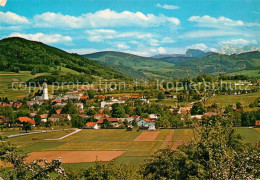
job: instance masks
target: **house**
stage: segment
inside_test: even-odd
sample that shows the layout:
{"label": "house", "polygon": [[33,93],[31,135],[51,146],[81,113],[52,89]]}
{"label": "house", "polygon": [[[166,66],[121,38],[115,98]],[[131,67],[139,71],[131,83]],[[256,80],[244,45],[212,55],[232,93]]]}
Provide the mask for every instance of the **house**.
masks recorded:
{"label": "house", "polygon": [[94,117],[95,120],[99,120],[101,118],[109,118],[110,116],[106,114],[95,114]]}
{"label": "house", "polygon": [[260,120],[256,120],[255,125],[256,126],[260,126]]}
{"label": "house", "polygon": [[207,112],[202,115],[208,117],[216,116],[219,114],[215,112]]}
{"label": "house", "polygon": [[88,100],[89,98],[89,96],[81,96],[80,99],[83,100]]}
{"label": "house", "polygon": [[79,110],[83,110],[84,108],[83,103],[74,103],[74,104]]}
{"label": "house", "polygon": [[100,118],[97,122],[97,124],[101,125],[101,126],[105,124],[105,121],[109,121],[112,125],[114,128],[120,127],[119,126],[118,120],[119,122],[118,118]]}
{"label": "house", "polygon": [[89,119],[89,116],[84,114],[79,114],[81,115],[77,115],[85,120]]}
{"label": "house", "polygon": [[62,108],[68,104],[66,103],[57,103],[53,106],[57,107]]}
{"label": "house", "polygon": [[22,123],[24,122],[28,122],[29,123],[33,126],[35,126],[35,121],[33,119],[26,117],[18,117],[17,120]]}
{"label": "house", "polygon": [[40,114],[40,116],[42,122],[47,122],[47,115],[42,114],[41,116]]}
{"label": "house", "polygon": [[196,119],[200,121],[201,119],[202,121],[202,116],[204,115],[193,115],[192,114],[191,119]]}
{"label": "house", "polygon": [[102,101],[101,104],[101,108],[103,108],[104,110],[104,108],[112,106],[112,105],[117,103],[120,104],[124,104],[125,102],[126,101],[114,99],[110,101]]}
{"label": "house", "polygon": [[98,122],[89,122],[85,124],[85,128],[88,129],[99,129],[100,128],[97,123]]}
{"label": "house", "polygon": [[143,119],[139,121],[138,120],[137,124],[139,128],[148,128],[148,130],[155,130],[155,124],[151,121],[148,119]]}
{"label": "house", "polygon": [[60,114],[62,110],[63,109],[57,109],[56,112],[58,114]]}
{"label": "house", "polygon": [[150,120],[157,120],[158,118],[158,116],[154,114],[150,114],[149,117]]}
{"label": "house", "polygon": [[165,99],[177,99],[177,95],[175,95],[167,94],[166,96],[165,94]]}
{"label": "house", "polygon": [[68,114],[52,114],[50,118],[48,119],[55,122],[61,120],[59,119],[64,119],[71,120],[71,116]]}

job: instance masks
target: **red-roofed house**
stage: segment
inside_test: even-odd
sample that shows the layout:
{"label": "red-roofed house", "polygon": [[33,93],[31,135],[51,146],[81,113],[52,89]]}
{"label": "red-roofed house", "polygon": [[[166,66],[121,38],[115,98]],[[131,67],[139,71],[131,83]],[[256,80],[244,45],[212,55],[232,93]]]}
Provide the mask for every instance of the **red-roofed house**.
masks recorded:
{"label": "red-roofed house", "polygon": [[58,114],[60,114],[62,110],[61,109],[57,109],[56,112]]}
{"label": "red-roofed house", "polygon": [[17,120],[21,122],[21,123],[26,122],[30,123],[32,126],[35,126],[35,121],[30,118],[26,117],[18,117],[18,119]]}
{"label": "red-roofed house", "polygon": [[81,96],[80,99],[85,100],[86,100],[90,97],[88,96]]}
{"label": "red-roofed house", "polygon": [[45,115],[40,115],[41,121],[43,122],[47,122],[47,116]]}
{"label": "red-roofed house", "polygon": [[97,122],[97,124],[101,125],[104,124],[105,121],[109,121],[115,129],[117,127],[119,126],[118,119],[119,118],[100,118]]}
{"label": "red-roofed house", "polygon": [[258,120],[255,122],[255,126],[260,126],[260,120]]}
{"label": "red-roofed house", "polygon": [[97,123],[98,122],[89,122],[85,124],[85,128],[88,129],[99,129],[99,127]]}
{"label": "red-roofed house", "polygon": [[94,119],[99,120],[101,118],[109,118],[110,116],[106,114],[95,114],[94,117]]}

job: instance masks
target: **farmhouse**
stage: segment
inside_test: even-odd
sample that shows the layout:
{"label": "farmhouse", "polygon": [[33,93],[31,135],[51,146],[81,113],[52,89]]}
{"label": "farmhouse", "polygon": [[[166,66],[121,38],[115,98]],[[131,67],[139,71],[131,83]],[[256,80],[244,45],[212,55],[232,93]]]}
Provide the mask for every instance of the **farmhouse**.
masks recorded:
{"label": "farmhouse", "polygon": [[63,119],[66,120],[64,119],[71,120],[71,116],[68,114],[52,114],[50,118],[48,119],[55,122],[61,120],[59,119]]}
{"label": "farmhouse", "polygon": [[138,127],[143,128],[148,128],[148,130],[155,130],[155,126],[153,122],[148,119],[143,119],[137,122]]}
{"label": "farmhouse", "polygon": [[88,129],[99,129],[99,127],[97,123],[95,122],[89,122],[85,124],[85,128]]}
{"label": "farmhouse", "polygon": [[47,122],[47,115],[42,114],[41,116],[40,114],[40,116],[42,122]]}
{"label": "farmhouse", "polygon": [[35,121],[30,118],[26,117],[18,117],[17,120],[22,123],[24,122],[28,122],[29,123],[33,126],[35,126]]}

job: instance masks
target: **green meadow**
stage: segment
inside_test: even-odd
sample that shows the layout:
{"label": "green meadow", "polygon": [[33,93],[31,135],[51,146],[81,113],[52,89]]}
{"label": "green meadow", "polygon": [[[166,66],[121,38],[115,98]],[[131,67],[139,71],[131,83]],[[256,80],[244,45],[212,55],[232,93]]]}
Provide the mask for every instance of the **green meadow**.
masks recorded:
{"label": "green meadow", "polygon": [[[18,147],[26,152],[49,151],[94,151],[108,150],[115,151],[127,151],[122,155],[115,159],[116,164],[127,163],[133,166],[137,166],[159,149],[168,147],[169,145],[173,145],[174,141],[190,141],[193,137],[193,129],[174,129],[174,134],[172,138],[172,144],[169,144],[169,142],[164,141],[165,137],[170,133],[170,129],[160,129],[160,133],[154,141],[134,141],[135,138],[139,136],[142,132],[138,132],[135,128],[133,131],[127,131],[123,129],[112,129],[90,130],[83,129],[83,130],[62,140],[58,141],[48,141],[44,139],[53,139],[61,137],[72,132],[72,130],[67,130],[63,131],[38,134],[16,137],[8,140],[18,145]],[[240,127],[242,128],[236,128],[236,132],[244,138],[243,142],[260,142],[260,136],[259,129]],[[66,168],[70,166],[74,167],[75,169],[79,169],[94,164],[92,163],[80,163],[76,164],[66,164],[62,165]]]}

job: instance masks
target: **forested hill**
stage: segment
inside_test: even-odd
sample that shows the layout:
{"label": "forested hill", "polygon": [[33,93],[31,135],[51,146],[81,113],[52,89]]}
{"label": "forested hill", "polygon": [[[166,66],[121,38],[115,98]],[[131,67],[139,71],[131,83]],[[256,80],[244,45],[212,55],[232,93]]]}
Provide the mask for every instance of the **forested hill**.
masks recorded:
{"label": "forested hill", "polygon": [[115,79],[113,78],[121,79],[125,79],[130,77],[121,73],[115,71],[100,64],[85,58],[77,54],[71,54],[61,50],[44,44],[39,42],[31,41],[21,38],[15,37],[13,38],[8,38],[0,40],[0,71],[17,71],[21,70],[26,71],[35,71],[36,73],[43,72],[48,72],[51,67],[62,66],[90,76],[97,76],[102,77],[108,79]]}
{"label": "forested hill", "polygon": [[187,62],[179,63],[181,64],[176,65],[175,69],[186,69],[192,72],[197,73],[201,72],[206,73],[213,74],[219,72],[225,73],[229,73],[243,70],[247,70],[260,69],[260,52],[256,51],[257,52],[252,52],[244,53],[237,55],[227,55],[215,54]]}

